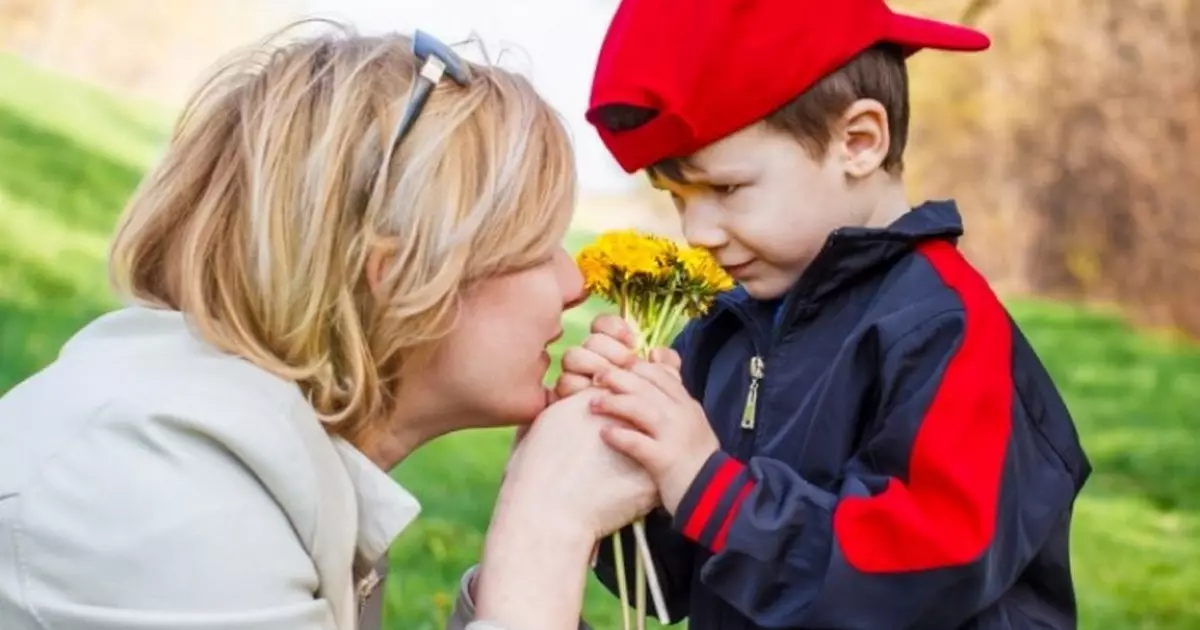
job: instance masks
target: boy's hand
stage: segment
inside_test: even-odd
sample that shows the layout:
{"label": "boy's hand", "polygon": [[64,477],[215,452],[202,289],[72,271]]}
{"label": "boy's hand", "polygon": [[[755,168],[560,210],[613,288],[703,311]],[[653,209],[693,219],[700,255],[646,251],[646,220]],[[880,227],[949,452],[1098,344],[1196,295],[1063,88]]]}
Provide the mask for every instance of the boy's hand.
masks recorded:
{"label": "boy's hand", "polygon": [[581,346],[568,348],[561,359],[562,373],[555,386],[554,393],[558,399],[567,398],[591,386],[595,376],[612,367],[630,368],[636,360],[634,334],[626,322],[618,315],[607,314],[598,316],[591,324],[591,333]]}
{"label": "boy's hand", "polygon": [[700,404],[691,397],[680,379],[675,352],[668,352],[674,359],[667,362],[637,362],[630,370],[610,369],[597,377],[597,384],[610,390],[592,400],[592,409],[622,419],[633,425],[629,428],[616,425],[605,427],[601,435],[609,446],[640,463],[656,482],[664,507],[673,515],[683,496],[707,460],[720,446]]}

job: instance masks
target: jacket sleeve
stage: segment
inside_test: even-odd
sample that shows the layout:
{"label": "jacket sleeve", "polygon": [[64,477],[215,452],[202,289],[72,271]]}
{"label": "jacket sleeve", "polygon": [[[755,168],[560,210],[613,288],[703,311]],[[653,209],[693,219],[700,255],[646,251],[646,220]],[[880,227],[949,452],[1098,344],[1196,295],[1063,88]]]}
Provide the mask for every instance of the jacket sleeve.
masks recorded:
{"label": "jacket sleeve", "polygon": [[1019,576],[1073,502],[1075,485],[1065,465],[1039,436],[1014,388],[1012,368],[1012,324],[998,302],[968,311],[957,309],[928,319],[886,347],[872,380],[878,403],[873,418],[864,419],[865,432],[837,483],[818,488],[780,461],[758,456],[744,463],[720,452],[713,455],[688,490],[675,515],[674,527],[715,553],[700,570],[703,583],[762,628],[820,627],[863,628],[958,627],[996,600]]}
{"label": "jacket sleeve", "polygon": [[[694,569],[694,560],[697,544],[683,536],[672,526],[672,516],[661,508],[649,513],[645,520],[645,533],[671,623],[676,623],[688,617],[690,590]],[[614,560],[614,544],[611,536],[600,541],[594,572],[600,583],[615,596],[619,593],[618,583]],[[635,593],[634,566],[636,545],[632,527],[626,527],[619,531],[626,575],[627,591],[632,599]],[[695,329],[695,323],[690,323],[674,340],[672,347],[687,362],[688,343]],[[653,599],[647,595],[646,608],[650,617],[658,615]]]}
{"label": "jacket sleeve", "polygon": [[[472,592],[472,586],[479,567],[475,564],[465,572],[460,581],[458,593],[452,612],[443,630],[518,630],[516,629],[507,629],[493,622],[476,619],[476,609]],[[582,619],[578,623],[577,630],[591,630],[591,627]],[[536,606],[538,602],[530,602],[529,605]]]}

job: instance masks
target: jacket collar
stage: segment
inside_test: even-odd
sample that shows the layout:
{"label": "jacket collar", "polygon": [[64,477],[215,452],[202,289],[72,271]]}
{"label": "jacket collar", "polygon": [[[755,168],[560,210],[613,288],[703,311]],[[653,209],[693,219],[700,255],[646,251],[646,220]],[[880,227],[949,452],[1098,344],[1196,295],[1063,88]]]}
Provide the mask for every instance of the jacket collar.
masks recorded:
{"label": "jacket collar", "polygon": [[372,565],[379,561],[399,534],[413,522],[420,513],[421,507],[417,499],[365,456],[362,452],[341,438],[334,438],[334,445],[346,469],[355,493],[358,513],[357,551],[363,560]]}
{"label": "jacket collar", "polygon": [[741,286],[720,296],[717,301],[717,310],[729,307],[769,312],[782,307],[780,324],[788,324],[800,312],[816,308],[821,301],[853,283],[868,272],[893,262],[910,251],[920,242],[929,239],[956,239],[963,234],[962,221],[955,201],[928,201],[914,208],[889,225],[881,228],[853,227],[839,228],[830,234],[823,247],[799,279],[779,301],[767,303],[751,298]]}

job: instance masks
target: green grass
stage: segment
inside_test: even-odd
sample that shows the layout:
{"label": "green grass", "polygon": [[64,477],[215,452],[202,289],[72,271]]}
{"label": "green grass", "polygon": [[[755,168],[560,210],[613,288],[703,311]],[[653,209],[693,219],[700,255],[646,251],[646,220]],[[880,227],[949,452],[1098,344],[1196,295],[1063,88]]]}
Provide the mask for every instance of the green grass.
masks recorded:
{"label": "green grass", "polygon": [[[1075,415],[1096,472],[1080,500],[1073,534],[1074,562],[1084,629],[1183,629],[1200,627],[1200,453],[1195,436],[1200,426],[1200,349],[1133,332],[1114,315],[1053,303],[1022,301],[1011,304],[1016,316],[1044,358]],[[90,88],[34,70],[10,58],[0,57],[0,238],[0,393],[52,359],[63,341],[89,319],[115,305],[108,292],[103,263],[105,245],[113,220],[164,138],[163,114],[148,107],[131,105]],[[456,590],[458,577],[477,557],[511,436],[509,431],[476,431],[453,435],[426,446],[397,469],[394,476],[422,499],[425,514],[393,547],[395,571],[387,585],[389,627],[408,630],[440,628]],[[617,627],[616,603],[592,584],[585,614],[600,629]],[[592,311],[590,306],[569,315],[565,345],[580,340]]]}

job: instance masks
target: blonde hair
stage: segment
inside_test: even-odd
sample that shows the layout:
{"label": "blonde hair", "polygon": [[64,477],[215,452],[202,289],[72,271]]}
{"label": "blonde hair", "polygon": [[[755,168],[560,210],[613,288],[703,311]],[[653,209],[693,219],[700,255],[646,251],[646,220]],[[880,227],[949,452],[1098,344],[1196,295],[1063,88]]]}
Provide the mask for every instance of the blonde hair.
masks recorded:
{"label": "blonde hair", "polygon": [[[419,66],[405,35],[364,36],[335,23],[331,31],[239,52],[221,66],[185,107],[160,163],[148,174],[120,220],[110,254],[110,274],[118,292],[139,303],[184,311],[207,341],[298,383],[330,430],[353,439],[393,410],[395,390],[403,369],[452,329],[463,293],[473,281],[533,265],[559,245],[575,199],[575,167],[567,132],[559,117],[523,77],[490,65],[470,64],[474,79],[464,87],[444,78],[393,155],[388,151]],[[364,270],[372,247],[392,245],[383,299],[368,288]]]}

